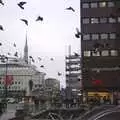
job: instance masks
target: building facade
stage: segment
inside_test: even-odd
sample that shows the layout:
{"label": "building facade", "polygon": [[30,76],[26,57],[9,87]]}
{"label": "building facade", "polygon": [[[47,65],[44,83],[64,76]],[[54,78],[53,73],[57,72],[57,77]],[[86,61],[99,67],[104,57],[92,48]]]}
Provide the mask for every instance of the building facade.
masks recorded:
{"label": "building facade", "polygon": [[31,93],[34,89],[41,88],[41,86],[44,86],[45,82],[45,73],[43,72],[38,71],[36,66],[31,64],[28,56],[28,50],[27,39],[26,37],[26,41],[24,49],[24,56],[23,58],[15,57],[9,57],[4,55],[0,55],[0,96],[3,97],[3,96],[8,97],[20,97],[31,96]]}
{"label": "building facade", "polygon": [[89,95],[91,96],[95,94],[96,93],[100,95],[101,96],[109,96],[113,99],[114,94],[120,90],[120,75],[119,77],[120,71],[120,30],[119,32],[120,26],[120,9],[119,11],[120,5],[120,1],[114,0],[81,0],[81,36],[82,66],[82,78],[84,90],[87,91],[88,97]]}

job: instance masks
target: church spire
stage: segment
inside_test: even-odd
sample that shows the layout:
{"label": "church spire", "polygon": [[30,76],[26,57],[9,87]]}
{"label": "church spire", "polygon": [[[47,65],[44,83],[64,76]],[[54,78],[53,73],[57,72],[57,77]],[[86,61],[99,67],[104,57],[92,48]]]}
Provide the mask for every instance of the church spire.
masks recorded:
{"label": "church spire", "polygon": [[27,37],[27,33],[26,36],[26,40],[24,50],[24,59],[27,64],[28,64],[28,48]]}

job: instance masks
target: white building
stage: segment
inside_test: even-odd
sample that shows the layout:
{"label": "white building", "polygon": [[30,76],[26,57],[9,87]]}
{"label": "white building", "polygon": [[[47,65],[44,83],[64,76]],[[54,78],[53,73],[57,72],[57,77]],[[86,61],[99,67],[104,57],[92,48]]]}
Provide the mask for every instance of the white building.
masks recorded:
{"label": "white building", "polygon": [[26,95],[24,96],[29,96],[31,92],[30,88],[29,81],[32,80],[32,90],[36,88],[38,88],[44,85],[45,73],[41,72],[38,71],[36,67],[37,66],[32,65],[29,63],[28,54],[28,49],[27,40],[26,38],[26,42],[24,50],[24,57],[23,59],[19,58],[14,58],[16,57],[12,58],[12,57],[7,59],[7,62],[3,63],[1,61],[0,66],[0,94],[1,96],[5,95],[5,90],[6,90],[5,86],[6,74],[10,79],[10,81],[8,85],[7,86],[7,95],[10,96],[21,96],[19,97]]}

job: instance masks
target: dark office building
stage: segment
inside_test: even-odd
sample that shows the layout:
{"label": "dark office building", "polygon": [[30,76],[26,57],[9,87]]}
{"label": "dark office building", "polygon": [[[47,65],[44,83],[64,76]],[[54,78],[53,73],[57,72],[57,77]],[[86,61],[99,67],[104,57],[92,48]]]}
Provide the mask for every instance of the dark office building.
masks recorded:
{"label": "dark office building", "polygon": [[82,77],[83,87],[86,92],[88,96],[92,96],[96,94],[96,93],[100,95],[100,97],[105,96],[109,96],[114,99],[114,95],[117,95],[120,90],[120,1],[118,0],[81,0],[81,29],[82,37],[81,35],[82,62]]}

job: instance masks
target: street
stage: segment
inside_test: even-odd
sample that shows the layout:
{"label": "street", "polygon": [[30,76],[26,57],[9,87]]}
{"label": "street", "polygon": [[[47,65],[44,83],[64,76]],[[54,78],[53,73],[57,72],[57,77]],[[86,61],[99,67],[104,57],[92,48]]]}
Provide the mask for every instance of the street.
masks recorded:
{"label": "street", "polygon": [[112,112],[112,113],[104,115],[104,114],[100,116],[93,120],[120,120],[120,112]]}
{"label": "street", "polygon": [[0,116],[0,120],[7,120],[11,118],[15,117],[16,104],[8,104],[6,112],[5,112]]}

